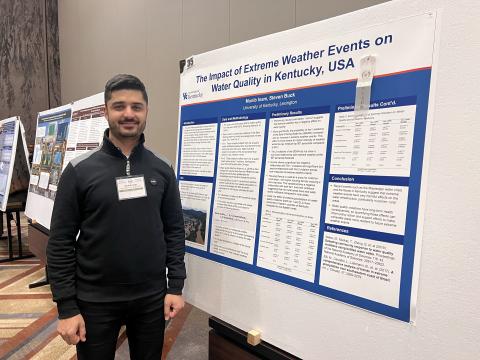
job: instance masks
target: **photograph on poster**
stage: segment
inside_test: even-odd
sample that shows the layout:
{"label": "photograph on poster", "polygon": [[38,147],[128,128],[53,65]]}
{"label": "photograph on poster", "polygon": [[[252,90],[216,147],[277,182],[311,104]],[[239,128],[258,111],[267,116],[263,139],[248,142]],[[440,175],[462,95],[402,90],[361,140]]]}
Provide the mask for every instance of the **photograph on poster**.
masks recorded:
{"label": "photograph on poster", "polygon": [[210,204],[210,200],[212,192],[212,188],[211,184],[203,182],[185,181],[179,181],[179,188],[182,199],[182,204],[185,226],[185,239],[188,245],[199,249],[206,250],[207,246],[206,237],[208,233],[209,214]]}
{"label": "photograph on poster", "polygon": [[[54,200],[59,179],[59,172],[61,172],[63,155],[65,151],[66,138],[71,119],[71,112],[70,108],[54,109],[39,114],[37,121],[37,127],[32,167],[32,176],[30,183],[29,191],[43,197]],[[37,182],[37,176],[39,177]]]}
{"label": "photograph on poster", "polygon": [[206,216],[206,212],[204,211],[193,209],[183,209],[184,220],[185,224],[185,240],[194,243],[201,245],[205,245]]}

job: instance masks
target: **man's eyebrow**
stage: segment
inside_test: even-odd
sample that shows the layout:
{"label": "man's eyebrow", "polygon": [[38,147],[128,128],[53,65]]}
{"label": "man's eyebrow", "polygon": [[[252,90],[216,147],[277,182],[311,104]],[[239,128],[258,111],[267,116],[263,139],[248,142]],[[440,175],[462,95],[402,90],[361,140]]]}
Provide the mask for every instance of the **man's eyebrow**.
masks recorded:
{"label": "man's eyebrow", "polygon": [[[121,104],[125,104],[128,102],[121,100],[116,100],[118,101],[114,101],[110,104],[114,105]],[[141,102],[133,102],[130,104],[134,105],[138,105],[145,106],[145,103]]]}

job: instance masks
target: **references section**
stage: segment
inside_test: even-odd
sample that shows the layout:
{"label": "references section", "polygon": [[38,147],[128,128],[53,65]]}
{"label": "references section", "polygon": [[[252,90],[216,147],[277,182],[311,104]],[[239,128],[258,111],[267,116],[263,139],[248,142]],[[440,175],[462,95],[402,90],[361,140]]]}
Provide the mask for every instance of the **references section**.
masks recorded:
{"label": "references section", "polygon": [[403,246],[343,234],[334,232],[340,230],[328,225],[324,236],[321,265],[321,285],[336,289],[394,307],[398,308],[399,304],[400,280],[400,273]]}

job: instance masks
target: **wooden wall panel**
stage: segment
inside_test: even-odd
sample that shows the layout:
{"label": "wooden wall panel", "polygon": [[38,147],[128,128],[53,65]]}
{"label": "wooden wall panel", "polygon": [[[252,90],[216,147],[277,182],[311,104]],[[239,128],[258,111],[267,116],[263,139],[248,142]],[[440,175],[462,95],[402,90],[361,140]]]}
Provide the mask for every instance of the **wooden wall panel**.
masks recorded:
{"label": "wooden wall panel", "polygon": [[25,128],[28,145],[33,143],[35,134],[36,118],[38,112],[60,104],[59,60],[58,39],[57,0],[0,0],[0,119],[20,115]]}

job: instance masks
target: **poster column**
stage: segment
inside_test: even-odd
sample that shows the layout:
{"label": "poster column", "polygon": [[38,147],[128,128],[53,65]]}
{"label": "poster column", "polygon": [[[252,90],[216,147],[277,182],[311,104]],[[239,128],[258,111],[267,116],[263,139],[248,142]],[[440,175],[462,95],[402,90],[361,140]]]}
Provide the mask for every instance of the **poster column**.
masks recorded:
{"label": "poster column", "polygon": [[373,102],[368,112],[355,113],[352,105],[339,105],[335,116],[334,137],[332,152],[331,174],[329,181],[325,230],[323,244],[320,277],[320,285],[356,295],[397,308],[399,307],[400,286],[409,183],[411,157],[416,107],[416,97],[407,97]]}
{"label": "poster column", "polygon": [[219,149],[213,212],[212,218],[211,249],[212,253],[253,265],[258,209],[258,200],[260,188],[260,178],[264,146],[265,124],[265,112],[245,115],[222,117],[220,126]]}
{"label": "poster column", "polygon": [[324,172],[330,108],[326,106],[275,112],[271,114],[269,123],[267,155],[263,190],[262,211],[257,266],[275,271],[313,282],[315,275]]}
{"label": "poster column", "polygon": [[179,177],[179,188],[181,196],[185,225],[186,239],[187,245],[197,249],[206,250],[208,245],[207,240],[209,229],[210,212],[215,162],[218,124],[216,118],[210,118],[190,120],[182,122],[180,128],[180,147],[179,152],[181,160],[181,164],[178,169]]}

